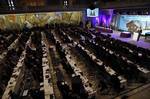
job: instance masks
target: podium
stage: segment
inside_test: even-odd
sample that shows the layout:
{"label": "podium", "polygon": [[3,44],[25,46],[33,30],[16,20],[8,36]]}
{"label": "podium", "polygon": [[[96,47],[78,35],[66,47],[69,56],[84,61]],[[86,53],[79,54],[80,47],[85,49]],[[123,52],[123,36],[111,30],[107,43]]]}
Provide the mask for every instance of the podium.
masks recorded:
{"label": "podium", "polygon": [[137,41],[137,40],[139,33],[134,32],[133,35],[132,39],[135,41]]}

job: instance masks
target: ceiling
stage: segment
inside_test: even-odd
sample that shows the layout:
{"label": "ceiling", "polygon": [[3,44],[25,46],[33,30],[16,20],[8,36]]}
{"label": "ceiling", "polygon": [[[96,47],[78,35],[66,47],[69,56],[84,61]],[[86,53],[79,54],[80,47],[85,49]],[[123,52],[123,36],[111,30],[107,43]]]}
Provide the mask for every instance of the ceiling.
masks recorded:
{"label": "ceiling", "polygon": [[146,8],[150,6],[150,4],[149,0],[0,0],[0,14],[9,13],[15,13],[32,12],[50,11],[56,11],[77,10],[81,10],[90,7],[97,7],[107,9],[107,8],[120,9],[138,7]]}

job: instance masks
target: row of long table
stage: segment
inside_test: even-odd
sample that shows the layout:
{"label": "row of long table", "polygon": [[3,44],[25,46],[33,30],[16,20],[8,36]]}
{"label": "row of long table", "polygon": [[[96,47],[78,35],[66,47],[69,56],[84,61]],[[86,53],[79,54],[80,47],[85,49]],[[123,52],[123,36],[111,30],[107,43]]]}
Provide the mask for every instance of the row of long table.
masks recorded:
{"label": "row of long table", "polygon": [[48,58],[48,49],[44,41],[44,39],[42,36],[42,42],[41,40],[42,46],[43,56],[42,60],[43,74],[44,82],[43,80],[44,89],[45,99],[54,99],[55,95],[54,97],[54,92],[52,80],[52,77],[50,73],[50,70]]}
{"label": "row of long table", "polygon": [[7,50],[3,52],[0,56],[0,60],[3,60],[6,55],[7,55],[8,51],[16,47],[19,39],[20,39],[21,35],[21,33],[18,38],[7,48]]}
{"label": "row of long table", "polygon": [[[148,76],[150,73],[150,71],[147,69],[143,67],[142,67],[136,63],[132,61],[123,55],[121,58],[124,60],[127,60],[127,63],[131,63],[135,65],[137,69],[143,73],[145,75],[143,76]],[[110,50],[108,51],[112,53],[109,54],[112,54],[116,52],[110,49],[107,49],[107,48],[103,46],[102,48],[105,50]],[[128,51],[132,54],[135,52],[131,49],[127,47],[122,47],[129,50]],[[93,43],[98,46],[98,43],[94,42]],[[120,55],[116,53],[115,55],[118,57]],[[138,53],[138,56],[142,55],[142,53]],[[92,43],[91,40],[90,42]]]}
{"label": "row of long table", "polygon": [[97,92],[93,90],[92,87],[89,86],[89,82],[87,78],[87,77],[82,75],[83,73],[80,68],[79,69],[76,65],[76,63],[73,59],[70,52],[69,51],[65,49],[65,52],[66,56],[65,56],[72,69],[74,70],[74,74],[71,76],[78,76],[76,75],[80,76],[81,81],[82,79],[83,86],[85,90],[88,94],[88,98],[90,99],[91,97],[95,96],[95,92]]}
{"label": "row of long table", "polygon": [[[81,69],[76,66],[76,62],[74,61],[70,52],[66,47],[68,47],[72,45],[71,43],[66,45],[67,46],[62,45],[58,39],[57,38],[55,34],[53,34],[54,36],[54,40],[55,38],[56,42],[59,42],[65,51],[66,56],[65,57],[67,60],[72,69],[73,69],[74,73],[72,76],[72,77],[75,76],[80,76],[80,78],[82,81],[83,86],[88,95],[88,99],[90,99],[94,96],[95,96],[96,91],[93,90],[91,86],[90,88],[89,82],[86,76],[83,76],[83,74],[81,70]],[[71,37],[67,35],[68,38],[71,42],[72,38]],[[63,34],[64,35],[66,35],[64,31]]]}
{"label": "row of long table", "polygon": [[[90,58],[96,63],[100,66],[102,66],[103,62],[99,59],[97,59],[95,55],[93,54],[95,53],[92,53],[86,49],[81,45],[76,42],[74,42],[73,45],[76,46],[80,47],[81,49],[87,53],[87,56],[88,54]],[[120,82],[121,86],[120,84],[121,89],[122,87],[126,87],[127,83],[127,80],[123,77],[120,75],[119,74],[118,78]],[[112,75],[116,75],[117,74],[111,67],[107,66],[104,67],[106,71],[107,73],[108,71],[108,75],[109,73],[112,77]],[[68,37],[72,40],[72,39],[69,35]],[[111,51],[109,51],[109,53],[114,53]],[[95,38],[94,36],[93,38]],[[65,33],[64,32],[64,34],[65,34]]]}
{"label": "row of long table", "polygon": [[[95,55],[93,54],[95,53],[92,53],[86,49],[81,45],[76,42],[74,42],[74,46],[77,46],[87,53],[87,54],[94,62],[100,66],[102,66],[103,62],[99,59],[97,59]],[[118,78],[120,82],[121,86],[120,84],[120,88],[125,87],[126,87],[127,83],[127,80],[123,77],[120,75],[119,74]],[[112,68],[108,66],[104,66],[105,69],[107,73],[111,75],[112,77],[112,75],[116,75],[117,74]],[[110,53],[112,53],[111,50]]]}
{"label": "row of long table", "polygon": [[2,99],[9,99],[10,95],[11,90],[13,92],[14,92],[17,85],[17,83],[20,79],[20,75],[23,74],[21,72],[24,64],[24,60],[26,55],[26,49],[27,45],[31,42],[31,38],[30,37],[28,41],[27,41],[25,49],[22,53],[16,66],[13,71],[12,75],[9,81],[4,93],[2,97]]}

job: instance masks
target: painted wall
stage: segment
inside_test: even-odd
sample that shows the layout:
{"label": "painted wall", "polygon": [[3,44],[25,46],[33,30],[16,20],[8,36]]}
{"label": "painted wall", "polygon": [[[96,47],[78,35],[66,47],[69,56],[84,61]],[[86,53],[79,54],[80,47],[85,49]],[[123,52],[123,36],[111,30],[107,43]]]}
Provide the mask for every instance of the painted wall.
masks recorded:
{"label": "painted wall", "polygon": [[18,14],[12,14],[4,15],[0,15],[0,29],[7,29],[5,28],[10,29],[23,28],[23,27],[26,23],[30,23],[32,25],[36,24],[37,25],[42,26],[48,23],[59,22],[74,23],[78,23],[82,20],[83,14],[81,11],[76,11],[74,12],[58,12],[42,13],[34,13]]}

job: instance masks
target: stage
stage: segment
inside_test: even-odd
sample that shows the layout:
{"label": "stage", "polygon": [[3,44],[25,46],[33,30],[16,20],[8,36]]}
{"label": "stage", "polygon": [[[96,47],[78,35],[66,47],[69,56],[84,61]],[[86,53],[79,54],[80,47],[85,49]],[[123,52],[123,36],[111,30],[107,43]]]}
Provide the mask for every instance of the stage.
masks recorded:
{"label": "stage", "polygon": [[132,34],[130,38],[124,38],[120,37],[121,32],[119,31],[117,31],[113,30],[113,33],[106,33],[102,32],[102,34],[106,34],[107,36],[107,34],[111,35],[112,38],[118,39],[122,41],[127,42],[131,44],[133,44],[139,47],[145,48],[150,50],[150,37],[148,37],[145,41],[145,37],[143,36],[141,36],[139,41],[138,42],[134,40],[133,41],[133,36]]}

